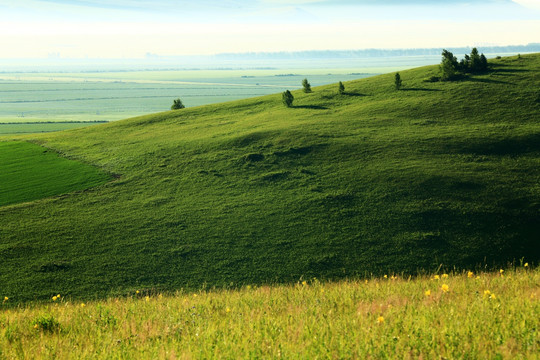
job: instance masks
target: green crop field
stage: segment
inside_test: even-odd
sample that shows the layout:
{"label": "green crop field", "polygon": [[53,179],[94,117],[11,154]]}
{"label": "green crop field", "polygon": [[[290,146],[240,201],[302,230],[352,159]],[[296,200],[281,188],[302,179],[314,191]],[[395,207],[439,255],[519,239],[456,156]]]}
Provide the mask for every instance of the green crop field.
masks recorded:
{"label": "green crop field", "polygon": [[339,96],[336,84],[317,87],[313,80],[313,93],[292,90],[295,99],[292,108],[283,106],[280,93],[231,102],[193,107],[56,133],[18,136],[120,177],[89,191],[24,204],[0,207],[0,283],[11,304],[48,300],[55,293],[86,301],[93,298],[131,294],[138,289],[152,291],[195,290],[295,282],[314,277],[325,280],[366,277],[393,272],[413,274],[426,270],[499,266],[523,258],[533,266],[539,261],[538,235],[540,231],[540,96],[540,54],[492,60],[490,72],[453,82],[427,82],[438,73],[437,65],[402,71],[403,90],[394,90],[394,73],[346,82],[345,93]]}
{"label": "green crop field", "polygon": [[89,165],[62,158],[53,152],[37,145],[26,142],[0,142],[0,206],[4,206],[9,204],[25,202],[79,190],[83,190],[103,183],[109,180],[110,176]]}

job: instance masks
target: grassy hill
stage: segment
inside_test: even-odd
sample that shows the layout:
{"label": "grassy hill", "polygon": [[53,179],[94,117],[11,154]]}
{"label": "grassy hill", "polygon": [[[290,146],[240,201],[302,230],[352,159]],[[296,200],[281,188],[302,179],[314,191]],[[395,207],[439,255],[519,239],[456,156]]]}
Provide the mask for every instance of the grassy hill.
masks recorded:
{"label": "grassy hill", "polygon": [[29,136],[25,138],[121,177],[87,191],[0,208],[0,282],[3,293],[15,302],[48,298],[57,292],[76,298],[130,293],[136,289],[166,290],[292,282],[315,276],[328,279],[392,272],[414,273],[420,269],[500,264],[524,257],[531,263],[539,260],[540,206],[540,54],[494,60],[491,73],[452,83],[423,81],[438,72],[436,66],[401,72],[404,90],[393,90],[394,73],[346,83],[346,95],[337,95],[337,85],[314,88],[313,94],[295,93],[294,108],[284,107],[280,94],[153,115],[59,133]]}

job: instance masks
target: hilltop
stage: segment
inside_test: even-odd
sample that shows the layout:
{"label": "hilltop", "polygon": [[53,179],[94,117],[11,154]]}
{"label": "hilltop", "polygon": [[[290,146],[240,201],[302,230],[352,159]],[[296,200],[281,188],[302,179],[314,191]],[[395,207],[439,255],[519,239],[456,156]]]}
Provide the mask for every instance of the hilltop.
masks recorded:
{"label": "hilltop", "polygon": [[58,292],[74,298],[102,297],[142,289],[167,290],[293,282],[314,276],[326,279],[428,270],[502,264],[519,259],[537,263],[540,256],[537,244],[540,231],[540,118],[540,54],[492,60],[491,72],[455,82],[427,82],[438,70],[435,65],[401,72],[404,88],[397,92],[393,87],[393,73],[346,83],[346,94],[337,95],[337,85],[314,87],[311,94],[294,91],[294,108],[283,107],[280,94],[151,115],[58,133],[20,137],[71,158],[97,167],[115,179],[90,189],[0,208],[0,250],[2,291],[15,302],[49,298]]}

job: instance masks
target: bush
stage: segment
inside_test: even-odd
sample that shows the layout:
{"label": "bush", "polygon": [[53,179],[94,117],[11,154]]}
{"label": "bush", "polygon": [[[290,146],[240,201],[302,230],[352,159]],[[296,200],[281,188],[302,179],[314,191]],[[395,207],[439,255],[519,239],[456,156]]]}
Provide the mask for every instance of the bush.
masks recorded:
{"label": "bush", "polygon": [[184,109],[185,107],[182,102],[180,98],[177,99],[173,101],[173,105],[171,106],[171,110],[173,110]]}
{"label": "bush", "polygon": [[310,83],[308,81],[306,77],[302,82],[303,90],[305,93],[309,93],[312,92]]}
{"label": "bush", "polygon": [[345,88],[342,82],[340,80],[338,87],[338,93],[340,94],[344,94],[345,90]]}
{"label": "bush", "polygon": [[402,85],[402,81],[399,73],[398,71],[395,75],[395,86],[396,90],[400,90],[400,89]]}
{"label": "bush", "polygon": [[35,329],[50,332],[56,332],[60,330],[60,323],[51,315],[42,315],[33,321],[32,324]]}
{"label": "bush", "polygon": [[286,91],[282,93],[282,100],[284,104],[288,107],[291,107],[293,103],[294,99],[294,97],[290,91],[288,90],[286,90]]}

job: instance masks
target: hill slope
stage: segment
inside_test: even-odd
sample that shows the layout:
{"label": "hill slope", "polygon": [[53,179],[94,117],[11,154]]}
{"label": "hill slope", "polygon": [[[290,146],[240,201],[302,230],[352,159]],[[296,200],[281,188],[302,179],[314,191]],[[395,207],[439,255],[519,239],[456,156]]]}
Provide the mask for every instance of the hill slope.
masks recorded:
{"label": "hill slope", "polygon": [[47,298],[56,292],[75,297],[101,296],[143,288],[168,289],[295,281],[302,277],[334,278],[392,271],[413,272],[420,268],[499,263],[523,257],[536,262],[540,257],[537,243],[540,230],[540,118],[540,54],[495,60],[492,73],[453,83],[428,83],[423,80],[437,73],[437,66],[401,72],[405,90],[394,91],[392,74],[345,83],[347,94],[337,96],[337,86],[316,87],[311,95],[295,91],[295,108],[284,108],[278,95],[162,113],[88,128],[27,138],[122,177],[117,180],[85,192],[0,208],[0,262],[0,285],[14,301]]}

